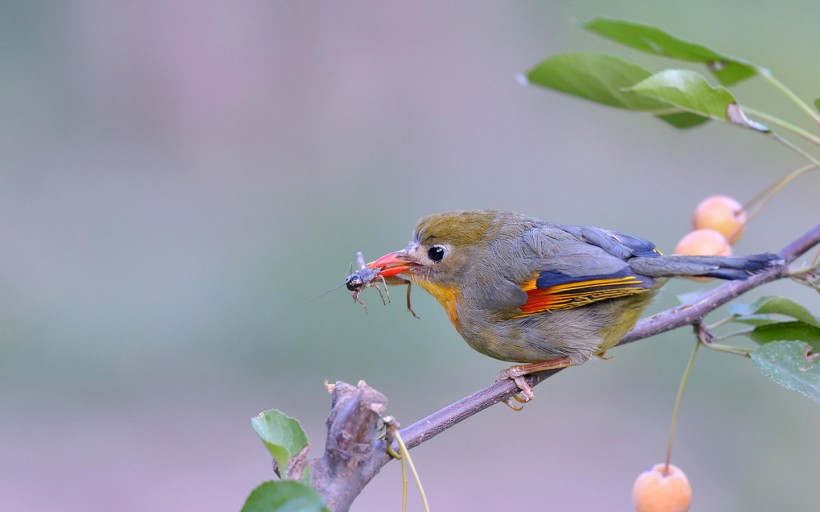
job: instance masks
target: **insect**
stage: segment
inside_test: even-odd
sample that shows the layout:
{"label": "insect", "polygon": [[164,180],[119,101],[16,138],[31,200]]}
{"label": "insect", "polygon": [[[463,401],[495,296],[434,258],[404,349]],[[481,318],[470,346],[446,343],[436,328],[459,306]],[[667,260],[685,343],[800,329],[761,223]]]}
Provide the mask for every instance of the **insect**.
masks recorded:
{"label": "insect", "polygon": [[[376,269],[368,267],[364,260],[362,252],[357,252],[357,259],[358,269],[346,278],[344,284],[348,290],[353,292],[352,296],[355,303],[361,304],[367,313],[367,307],[364,301],[359,298],[361,291],[369,287],[374,287],[379,293],[380,297],[385,305],[390,302],[390,298],[386,280],[381,274],[381,269]],[[412,284],[407,280],[407,309],[415,318],[419,318],[412,308],[411,303],[410,295]],[[397,279],[406,280],[396,277]]]}
{"label": "insect", "polygon": [[[357,257],[358,269],[347,277],[344,283],[348,290],[353,292],[352,296],[355,303],[362,304],[367,313],[367,307],[365,302],[359,299],[359,295],[362,290],[368,287],[374,287],[379,293],[380,297],[385,305],[390,301],[389,293],[386,282],[384,277],[380,275],[380,269],[374,269],[370,268],[365,264],[362,252],[357,252]],[[384,289],[384,294],[379,286],[379,281]],[[385,301],[385,294],[387,299]]]}

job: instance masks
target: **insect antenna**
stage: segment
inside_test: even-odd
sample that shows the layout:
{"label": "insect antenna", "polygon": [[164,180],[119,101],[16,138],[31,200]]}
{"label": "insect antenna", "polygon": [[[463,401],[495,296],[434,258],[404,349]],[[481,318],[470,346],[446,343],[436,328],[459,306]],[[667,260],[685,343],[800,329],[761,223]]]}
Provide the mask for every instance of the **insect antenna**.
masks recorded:
{"label": "insect antenna", "polygon": [[310,300],[309,302],[313,302],[323,297],[340,288],[346,284],[347,283],[342,283],[330,289],[311,299]]}

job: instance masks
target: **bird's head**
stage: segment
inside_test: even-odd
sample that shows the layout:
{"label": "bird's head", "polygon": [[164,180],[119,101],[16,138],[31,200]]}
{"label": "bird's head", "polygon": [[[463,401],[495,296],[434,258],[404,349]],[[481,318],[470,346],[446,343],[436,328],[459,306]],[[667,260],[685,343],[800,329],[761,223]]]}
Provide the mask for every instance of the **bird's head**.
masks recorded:
{"label": "bird's head", "polygon": [[498,223],[499,211],[453,211],[427,216],[419,220],[413,232],[413,238],[406,248],[386,255],[367,265],[372,269],[381,269],[380,275],[387,277],[399,275],[417,283],[427,289],[427,285],[440,286],[457,286],[461,278],[482,256],[493,237],[493,233]]}

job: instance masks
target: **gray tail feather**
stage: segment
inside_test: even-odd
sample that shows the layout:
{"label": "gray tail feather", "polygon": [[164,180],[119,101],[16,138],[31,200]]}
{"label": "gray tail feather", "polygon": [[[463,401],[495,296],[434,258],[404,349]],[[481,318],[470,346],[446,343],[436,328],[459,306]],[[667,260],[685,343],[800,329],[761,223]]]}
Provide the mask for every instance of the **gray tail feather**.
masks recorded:
{"label": "gray tail feather", "polygon": [[694,276],[711,277],[729,280],[744,279],[750,275],[759,272],[782,262],[781,258],[774,254],[765,253],[747,256],[699,256],[673,255],[653,257],[640,257],[629,259],[631,269],[638,274],[653,277]]}

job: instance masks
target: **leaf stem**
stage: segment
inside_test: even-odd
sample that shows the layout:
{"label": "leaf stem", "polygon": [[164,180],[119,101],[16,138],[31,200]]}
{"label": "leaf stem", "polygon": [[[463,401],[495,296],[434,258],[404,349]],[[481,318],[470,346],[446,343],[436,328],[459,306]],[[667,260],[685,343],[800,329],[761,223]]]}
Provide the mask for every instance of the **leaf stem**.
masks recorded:
{"label": "leaf stem", "polygon": [[707,329],[711,331],[732,321],[735,319],[736,315],[730,315],[728,316],[723,318],[708,326],[707,325]]}
{"label": "leaf stem", "polygon": [[820,138],[804,129],[777,117],[762,111],[744,105],[742,108],[744,112],[754,117],[761,119],[770,124],[778,126],[799,136],[812,143],[812,144],[820,146]]}
{"label": "leaf stem", "polygon": [[792,101],[810,117],[815,123],[820,124],[820,116],[815,111],[784,84],[775,78],[768,69],[762,68],[758,68],[760,75]]}
{"label": "leaf stem", "polygon": [[[716,340],[723,340],[728,339],[733,337],[742,336],[749,334],[755,330],[753,329],[744,329],[736,331],[723,335],[715,336],[711,339]],[[710,341],[704,344],[711,345],[715,345]]]}
{"label": "leaf stem", "polygon": [[[698,334],[698,338],[701,343],[708,348],[715,351],[727,353],[744,357],[748,357],[755,350],[747,348],[715,343],[714,340],[721,340],[736,336],[749,334],[754,330],[742,330],[727,335],[717,336],[711,332],[711,328],[697,323],[695,327]],[[722,322],[716,324],[721,324],[733,319],[729,317]]]}
{"label": "leaf stem", "polygon": [[720,352],[726,353],[743,357],[748,357],[755,350],[753,349],[733,346],[715,343],[703,344],[708,348]]}

